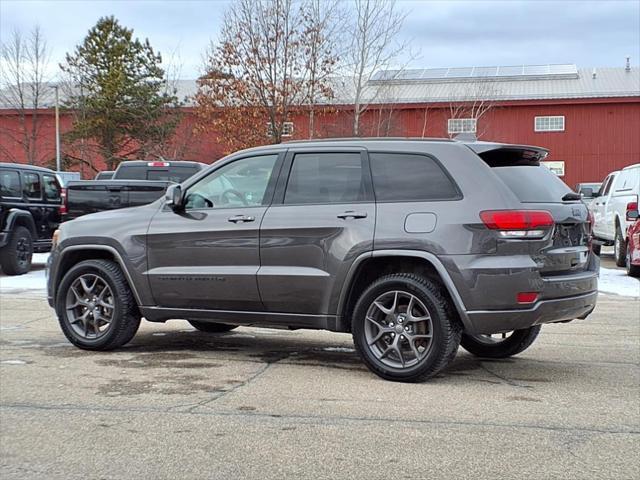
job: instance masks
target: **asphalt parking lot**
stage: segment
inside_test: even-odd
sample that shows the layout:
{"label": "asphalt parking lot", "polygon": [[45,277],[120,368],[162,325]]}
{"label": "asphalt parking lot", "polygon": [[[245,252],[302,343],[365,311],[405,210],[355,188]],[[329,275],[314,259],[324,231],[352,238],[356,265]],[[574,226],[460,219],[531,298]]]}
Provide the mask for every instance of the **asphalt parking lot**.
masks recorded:
{"label": "asphalt parking lot", "polygon": [[145,323],[132,343],[117,353],[89,353],[70,346],[60,332],[46,301],[33,295],[0,295],[0,455],[2,480],[32,478],[225,478],[568,478],[635,478],[640,464],[638,453],[640,445],[640,300],[602,295],[595,313],[586,321],[546,326],[535,345],[515,359],[497,361],[479,360],[461,349],[454,363],[440,376],[425,384],[396,384],[377,379],[362,366],[347,335],[323,332],[266,330],[242,328],[223,335],[196,332],[185,322]]}

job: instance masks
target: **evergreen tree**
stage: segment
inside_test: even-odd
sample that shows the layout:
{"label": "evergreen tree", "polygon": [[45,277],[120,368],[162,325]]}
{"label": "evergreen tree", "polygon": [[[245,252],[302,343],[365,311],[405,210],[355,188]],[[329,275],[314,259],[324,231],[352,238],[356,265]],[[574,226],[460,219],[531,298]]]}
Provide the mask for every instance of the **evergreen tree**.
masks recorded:
{"label": "evergreen tree", "polygon": [[114,169],[122,159],[142,158],[151,152],[155,145],[166,142],[167,138],[172,136],[178,121],[177,111],[178,101],[174,91],[169,91],[161,64],[161,55],[155,53],[147,39],[143,42],[133,36],[133,30],[121,26],[113,16],[100,19],[72,54],[67,54],[62,69],[69,77],[67,106],[75,112],[73,127],[66,135],[66,140],[73,143],[81,140],[85,151],[87,143],[97,150],[98,154],[104,158],[108,169]]}

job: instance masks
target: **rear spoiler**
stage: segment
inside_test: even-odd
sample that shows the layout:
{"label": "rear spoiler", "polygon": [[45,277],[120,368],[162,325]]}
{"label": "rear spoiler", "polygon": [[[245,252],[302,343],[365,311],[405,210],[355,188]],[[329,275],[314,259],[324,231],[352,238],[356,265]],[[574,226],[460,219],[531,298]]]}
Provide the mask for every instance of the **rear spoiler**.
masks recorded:
{"label": "rear spoiler", "polygon": [[541,147],[526,145],[503,144],[488,142],[473,142],[464,144],[484,160],[490,167],[505,166],[528,165],[539,165],[541,161],[545,159],[550,152],[546,149]]}

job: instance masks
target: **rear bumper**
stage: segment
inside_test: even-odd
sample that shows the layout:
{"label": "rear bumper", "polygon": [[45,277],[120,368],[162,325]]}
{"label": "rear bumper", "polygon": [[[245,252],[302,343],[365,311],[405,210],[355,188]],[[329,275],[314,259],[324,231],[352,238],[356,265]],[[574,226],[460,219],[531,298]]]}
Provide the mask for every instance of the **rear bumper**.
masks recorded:
{"label": "rear bumper", "polygon": [[535,325],[586,318],[595,308],[597,297],[597,291],[582,295],[541,301],[529,309],[470,311],[466,313],[472,325],[474,334],[489,334],[528,328]]}

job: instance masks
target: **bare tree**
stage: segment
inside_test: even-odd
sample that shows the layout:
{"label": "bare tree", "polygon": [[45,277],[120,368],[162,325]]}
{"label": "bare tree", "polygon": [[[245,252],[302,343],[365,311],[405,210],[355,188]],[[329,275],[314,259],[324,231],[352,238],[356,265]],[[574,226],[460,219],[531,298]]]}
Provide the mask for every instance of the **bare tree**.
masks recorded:
{"label": "bare tree", "polygon": [[318,17],[306,12],[307,4],[292,0],[239,0],[232,4],[226,14],[219,43],[212,45],[206,57],[205,74],[200,79],[196,101],[201,129],[214,130],[229,150],[233,150],[264,143],[266,137],[273,143],[281,142],[291,116],[305,108],[321,94],[327,95],[329,88],[325,81],[335,62],[328,51],[325,39],[323,13]]}
{"label": "bare tree", "polygon": [[303,10],[303,33],[307,50],[306,61],[307,84],[308,92],[309,138],[313,138],[315,134],[315,115],[319,104],[333,98],[333,91],[330,76],[334,72],[338,57],[339,44],[343,36],[344,28],[344,12],[338,0],[307,0]]}
{"label": "bare tree", "polygon": [[[43,159],[40,142],[43,119],[39,110],[48,106],[46,102],[51,100],[51,88],[47,81],[47,69],[50,58],[50,52],[40,28],[36,26],[25,36],[17,29],[12,32],[7,42],[2,44],[0,56],[2,65],[0,72],[0,102],[7,108],[15,110],[18,118],[18,125],[17,129],[9,127],[3,129],[2,133],[10,140],[20,145],[24,153],[24,158],[30,164],[37,164]],[[9,150],[3,141],[0,145],[4,156],[10,156]],[[12,158],[15,162],[20,159]]]}
{"label": "bare tree", "polygon": [[[481,138],[486,131],[488,126],[485,121],[482,130],[478,130],[479,120],[495,107],[495,100],[499,92],[494,81],[488,80],[481,80],[471,82],[457,84],[457,88],[451,95],[449,99],[449,107],[450,119],[467,119],[475,121],[475,132],[468,133],[474,133],[477,138]],[[467,132],[456,132],[448,134],[452,136],[458,133],[467,133]]]}
{"label": "bare tree", "polygon": [[388,69],[407,49],[406,43],[398,43],[396,38],[401,29],[407,14],[397,11],[395,0],[354,0],[355,12],[350,45],[347,56],[347,60],[353,84],[354,117],[353,122],[353,135],[360,135],[360,120],[363,113],[376,98],[379,92],[376,87],[366,89],[375,71]]}

